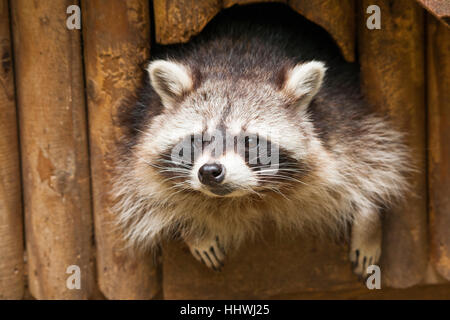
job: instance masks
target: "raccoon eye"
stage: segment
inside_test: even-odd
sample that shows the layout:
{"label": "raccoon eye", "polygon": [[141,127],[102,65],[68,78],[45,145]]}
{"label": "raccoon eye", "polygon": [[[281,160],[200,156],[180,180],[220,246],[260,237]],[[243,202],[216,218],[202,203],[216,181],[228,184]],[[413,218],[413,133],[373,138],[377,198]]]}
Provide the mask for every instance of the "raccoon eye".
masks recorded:
{"label": "raccoon eye", "polygon": [[258,141],[257,137],[246,137],[245,140],[246,144],[246,148],[258,147]]}
{"label": "raccoon eye", "polygon": [[192,140],[191,138],[191,143],[193,147],[197,148],[201,148],[203,144],[203,141],[201,136],[194,136]]}
{"label": "raccoon eye", "polygon": [[247,141],[248,141],[249,144],[253,144],[257,142],[256,141],[257,139],[253,137],[249,137]]}

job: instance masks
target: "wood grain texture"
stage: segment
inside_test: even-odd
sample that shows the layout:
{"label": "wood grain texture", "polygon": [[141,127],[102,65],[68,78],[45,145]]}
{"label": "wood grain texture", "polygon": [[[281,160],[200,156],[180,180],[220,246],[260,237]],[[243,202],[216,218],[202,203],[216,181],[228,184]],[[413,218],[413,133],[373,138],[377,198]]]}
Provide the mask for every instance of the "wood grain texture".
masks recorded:
{"label": "wood grain texture", "polygon": [[228,8],[234,5],[240,5],[265,2],[277,2],[288,3],[291,8],[326,29],[332,36],[340,47],[345,58],[349,61],[354,61],[355,55],[355,29],[354,0],[318,0],[314,1],[302,0],[286,0],[268,1],[246,0],[203,0],[199,1],[193,0],[153,0],[155,19],[155,26],[156,42],[163,44],[169,44],[186,42],[193,36],[199,33],[214,16],[224,8]]}
{"label": "wood grain texture", "polygon": [[411,288],[405,289],[382,288],[379,290],[368,290],[366,287],[358,289],[334,291],[310,292],[292,293],[288,295],[278,296],[274,299],[288,299],[297,300],[306,299],[311,300],[322,299],[345,300],[450,300],[450,283],[440,285],[425,285],[415,286]]}
{"label": "wood grain texture", "polygon": [[294,10],[303,15],[310,20],[321,26],[330,33],[330,35],[334,38],[341,50],[344,57],[347,61],[355,61],[355,4],[354,0],[318,0],[314,1],[306,0],[289,0],[288,3]]}
{"label": "wood grain texture", "polygon": [[431,259],[434,267],[440,275],[450,281],[450,153],[450,136],[449,132],[450,124],[450,30],[433,16],[427,15],[428,29],[427,58],[428,68],[427,73],[428,95],[428,144],[429,154],[428,159],[429,171],[429,187],[430,221]]}
{"label": "wood grain texture", "polygon": [[82,2],[83,14],[86,79],[88,100],[91,161],[96,242],[97,246],[97,269],[99,286],[104,295],[110,299],[151,299],[159,290],[157,270],[152,263],[152,257],[132,257],[124,251],[120,235],[114,229],[114,217],[110,209],[112,204],[110,189],[116,140],[121,136],[120,129],[115,125],[114,116],[119,105],[134,91],[142,76],[144,61],[149,58],[150,34],[149,8],[146,0],[123,1],[119,0],[88,0]]}
{"label": "wood grain texture", "polygon": [[221,9],[221,0],[209,0],[205,1],[191,0],[154,0],[153,2],[155,25],[155,34],[157,42],[163,44],[169,44],[181,42],[186,42],[194,35],[198,34],[206,25]]}
{"label": "wood grain texture", "polygon": [[9,11],[7,0],[0,0],[0,107],[0,189],[0,299],[21,299],[24,294],[24,281],[23,266],[24,262],[23,247],[23,224],[21,198],[21,182],[17,124],[14,83],[14,75],[12,59]]}
{"label": "wood grain texture", "polygon": [[381,265],[383,285],[395,287],[409,287],[420,282],[425,273],[427,262],[427,226],[425,144],[425,130],[424,35],[424,11],[417,3],[409,0],[364,0],[361,5],[363,9],[372,4],[378,5],[381,9],[381,30],[370,30],[366,28],[365,10],[361,9],[362,16],[359,23],[359,56],[361,65],[363,88],[368,99],[383,113],[389,114],[397,127],[407,133],[406,138],[416,162],[417,172],[411,179],[412,189],[403,206],[390,211],[385,215],[383,241],[383,249]]}
{"label": "wood grain texture", "polygon": [[243,247],[228,257],[221,272],[217,272],[210,270],[193,258],[187,247],[181,243],[170,243],[163,248],[163,290],[165,299],[269,299],[301,292],[313,295],[325,291],[361,289],[365,287],[352,272],[351,264],[348,259],[348,247],[343,243],[338,243],[328,239],[320,240],[314,237],[298,236],[281,236],[278,230],[274,230],[267,226],[264,235],[256,241],[245,243]]}
{"label": "wood grain texture", "polygon": [[[19,0],[11,2],[13,17],[14,51],[19,115],[24,188],[25,219],[29,285],[32,295],[38,299],[85,299],[90,297],[94,285],[93,266],[92,222],[90,200],[89,166],[80,34],[77,30],[68,30],[66,26],[66,8],[75,1],[56,1],[52,2]],[[81,290],[69,290],[66,285],[67,276],[66,271],[70,265],[78,265],[81,270]]]}

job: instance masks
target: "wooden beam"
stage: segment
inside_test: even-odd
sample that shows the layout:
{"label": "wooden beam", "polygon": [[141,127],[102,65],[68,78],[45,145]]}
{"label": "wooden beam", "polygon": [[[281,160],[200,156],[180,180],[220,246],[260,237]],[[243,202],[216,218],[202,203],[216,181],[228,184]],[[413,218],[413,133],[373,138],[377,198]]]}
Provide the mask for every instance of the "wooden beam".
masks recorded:
{"label": "wooden beam", "polygon": [[14,83],[14,73],[12,59],[10,27],[8,0],[0,0],[0,57],[1,61],[0,72],[0,161],[0,261],[0,299],[22,299],[24,292],[24,277],[23,270],[24,266],[23,243],[23,221],[21,199],[21,181],[17,123]]}
{"label": "wooden beam", "polygon": [[[26,239],[29,285],[32,295],[38,299],[85,299],[90,297],[94,286],[92,228],[89,173],[88,149],[80,34],[79,30],[68,30],[66,26],[66,8],[75,1],[34,2],[26,0],[11,1],[13,21],[14,53],[16,71],[17,99],[19,113],[24,192]],[[81,273],[81,289],[70,289],[65,285],[70,274],[65,273],[70,265],[79,266]]]}
{"label": "wooden beam", "polygon": [[[368,99],[380,112],[390,115],[395,126],[407,134],[406,138],[417,167],[417,172],[411,178],[412,191],[408,195],[404,205],[385,214],[383,241],[383,249],[381,265],[382,281],[385,286],[400,287],[409,287],[420,282],[424,276],[428,259],[427,248],[427,213],[425,147],[425,89],[424,76],[425,71],[424,60],[424,11],[416,2],[408,0],[363,0],[359,9],[361,16],[359,24],[359,59],[361,64],[363,89]],[[381,30],[369,30],[366,26],[366,8],[370,5],[378,5],[381,10]]]}
{"label": "wooden beam", "polygon": [[221,272],[210,270],[192,256],[185,244],[178,242],[168,243],[163,249],[163,290],[165,299],[269,299],[296,293],[308,292],[313,296],[325,291],[351,290],[365,287],[363,283],[353,274],[351,264],[348,258],[348,248],[343,241],[337,241],[329,239],[319,239],[313,235],[280,235],[278,230],[267,223],[264,228],[265,233],[253,241],[248,241],[239,249],[228,256]]}
{"label": "wooden beam", "polygon": [[95,230],[97,249],[97,269],[99,286],[104,295],[110,299],[151,299],[160,290],[156,267],[152,264],[152,257],[132,257],[123,250],[121,235],[116,232],[114,226],[114,216],[110,209],[113,202],[109,193],[114,167],[114,152],[117,139],[121,136],[120,129],[115,125],[114,116],[119,105],[133,93],[143,74],[143,63],[149,58],[150,40],[150,29],[148,0],[87,0],[82,2],[84,34],[85,64],[89,117],[89,123]]}
{"label": "wooden beam", "polygon": [[430,239],[431,261],[436,271],[450,281],[450,179],[450,135],[449,131],[450,125],[450,29],[429,13],[427,19],[427,62],[428,68],[427,73],[428,95],[428,139],[429,191]]}
{"label": "wooden beam", "polygon": [[200,1],[196,0],[181,0],[177,1],[155,0],[153,2],[154,10],[156,42],[163,44],[168,44],[186,42],[194,35],[198,34],[206,25],[221,9],[221,0],[215,0]]}

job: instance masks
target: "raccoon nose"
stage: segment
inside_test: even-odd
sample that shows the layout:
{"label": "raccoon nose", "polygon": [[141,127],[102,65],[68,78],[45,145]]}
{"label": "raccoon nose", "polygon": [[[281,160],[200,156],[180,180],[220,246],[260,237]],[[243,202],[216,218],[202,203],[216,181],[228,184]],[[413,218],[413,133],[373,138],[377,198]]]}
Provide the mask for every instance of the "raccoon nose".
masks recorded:
{"label": "raccoon nose", "polygon": [[198,176],[201,183],[210,186],[215,185],[220,183],[224,180],[225,176],[225,170],[223,166],[220,164],[214,163],[212,164],[205,164],[201,167],[200,168],[198,172]]}

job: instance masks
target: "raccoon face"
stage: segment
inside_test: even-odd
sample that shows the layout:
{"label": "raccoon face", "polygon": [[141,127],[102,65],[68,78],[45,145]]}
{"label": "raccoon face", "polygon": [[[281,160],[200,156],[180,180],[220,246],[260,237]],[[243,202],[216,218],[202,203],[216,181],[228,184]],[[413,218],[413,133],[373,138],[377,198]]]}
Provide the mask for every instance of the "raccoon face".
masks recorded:
{"label": "raccoon face", "polygon": [[323,63],[314,61],[297,65],[283,73],[281,86],[270,81],[271,77],[259,75],[232,75],[226,71],[202,72],[176,62],[158,60],[150,63],[148,70],[152,86],[161,99],[164,109],[162,113],[153,118],[141,138],[136,151],[140,179],[153,184],[157,183],[159,188],[176,192],[198,192],[211,197],[237,197],[268,192],[279,192],[302,183],[302,179],[308,172],[308,154],[314,146],[312,125],[308,120],[306,108],[320,88],[325,72]]}

